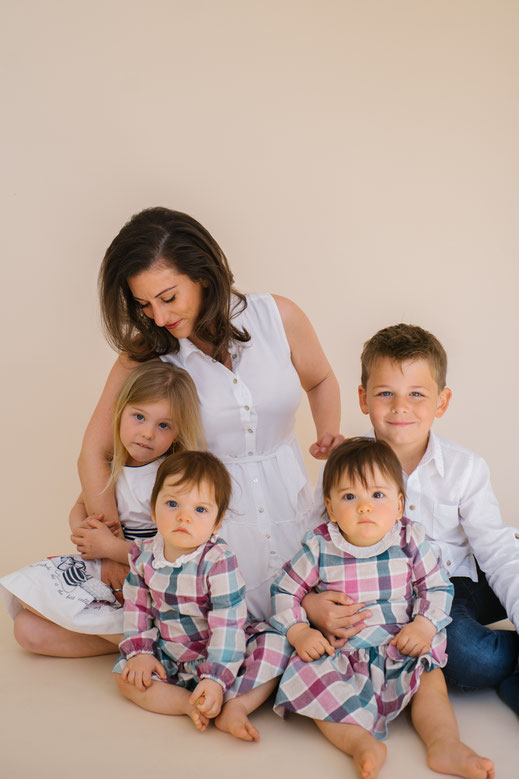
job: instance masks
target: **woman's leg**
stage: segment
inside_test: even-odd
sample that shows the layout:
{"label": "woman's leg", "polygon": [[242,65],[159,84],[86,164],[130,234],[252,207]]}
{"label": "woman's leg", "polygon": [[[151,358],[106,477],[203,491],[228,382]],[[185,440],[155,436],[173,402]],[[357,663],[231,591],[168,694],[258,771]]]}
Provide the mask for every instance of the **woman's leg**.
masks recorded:
{"label": "woman's leg", "polygon": [[118,635],[107,637],[77,633],[66,629],[29,610],[24,609],[15,616],[14,623],[14,634],[17,641],[23,648],[31,652],[48,656],[77,658],[104,655],[118,652],[118,644],[121,639]]}
{"label": "woman's leg", "polygon": [[362,779],[375,779],[384,763],[386,755],[386,746],[378,741],[365,729],[356,725],[328,722],[329,721],[313,720],[317,726],[328,740],[342,751],[353,757],[358,776]]}
{"label": "woman's leg", "polygon": [[199,712],[189,700],[191,694],[187,689],[160,681],[152,681],[151,686],[143,691],[123,680],[120,674],[115,673],[114,677],[117,686],[122,695],[140,707],[155,713],[171,715],[187,715],[192,719],[198,730],[203,731],[208,727],[209,719]]}
{"label": "woman's leg", "polygon": [[494,779],[494,767],[491,760],[481,757],[460,741],[456,718],[448,697],[445,681],[441,669],[436,669],[422,674],[419,688],[411,703],[411,715],[414,726],[427,749],[427,763],[431,769],[441,773],[451,774],[469,779]]}

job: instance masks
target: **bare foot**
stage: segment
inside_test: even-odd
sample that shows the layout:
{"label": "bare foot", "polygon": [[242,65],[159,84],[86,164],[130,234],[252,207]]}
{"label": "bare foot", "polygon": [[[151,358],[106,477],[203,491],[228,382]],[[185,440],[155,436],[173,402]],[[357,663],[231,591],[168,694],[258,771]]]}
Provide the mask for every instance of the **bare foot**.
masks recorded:
{"label": "bare foot", "polygon": [[427,750],[427,763],[432,770],[442,773],[451,774],[469,779],[494,779],[495,773],[494,764],[490,759],[479,756],[470,748],[458,740],[448,741],[442,740],[433,743]]}
{"label": "bare foot", "polygon": [[205,731],[209,723],[209,719],[203,714],[195,707],[191,708],[193,709],[187,711],[188,716],[191,718],[196,728],[201,732]]}
{"label": "bare foot", "polygon": [[220,713],[214,721],[217,728],[245,741],[259,741],[259,733],[249,720],[245,708],[237,698],[229,701],[224,705]]}
{"label": "bare foot", "polygon": [[357,772],[360,779],[375,779],[378,775],[381,768],[385,760],[387,751],[385,745],[377,741],[368,733],[368,739],[360,739],[357,743],[357,747],[352,755]]}

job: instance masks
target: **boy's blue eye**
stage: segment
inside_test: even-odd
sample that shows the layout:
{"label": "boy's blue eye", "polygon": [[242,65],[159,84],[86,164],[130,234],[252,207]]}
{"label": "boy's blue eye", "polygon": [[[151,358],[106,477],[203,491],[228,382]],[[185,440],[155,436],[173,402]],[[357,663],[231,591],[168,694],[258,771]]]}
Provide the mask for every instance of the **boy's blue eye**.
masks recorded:
{"label": "boy's blue eye", "polygon": [[158,425],[160,429],[164,430],[169,428],[169,425],[167,424],[168,423],[162,422]]}
{"label": "boy's blue eye", "polygon": [[197,506],[195,510],[196,512],[200,513],[204,513],[206,512],[206,508],[201,506]]}
{"label": "boy's blue eye", "polygon": [[144,420],[144,415],[140,413],[136,413],[135,416],[138,421],[140,421]]}
{"label": "boy's blue eye", "polygon": [[387,397],[389,397],[393,394],[389,391],[380,391],[382,392],[378,393],[378,396]]}
{"label": "boy's blue eye", "polygon": [[423,395],[422,393],[417,391],[414,391],[409,394],[414,397],[423,397]]}
{"label": "boy's blue eye", "polygon": [[384,493],[380,491],[376,491],[373,493],[373,497],[377,499],[383,498],[384,497]]}
{"label": "boy's blue eye", "polygon": [[178,503],[174,500],[169,500],[167,503],[168,506],[172,508],[174,508],[178,507]]}

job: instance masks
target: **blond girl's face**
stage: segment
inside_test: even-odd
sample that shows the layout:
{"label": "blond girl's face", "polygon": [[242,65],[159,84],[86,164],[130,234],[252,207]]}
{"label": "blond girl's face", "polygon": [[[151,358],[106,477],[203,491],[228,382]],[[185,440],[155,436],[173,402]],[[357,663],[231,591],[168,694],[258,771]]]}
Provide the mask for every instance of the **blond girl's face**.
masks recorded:
{"label": "blond girl's face", "polygon": [[164,553],[167,560],[173,563],[179,556],[193,553],[198,547],[207,542],[222,522],[217,520],[218,508],[215,498],[213,486],[204,481],[197,485],[186,485],[177,475],[166,477],[158,495],[152,515],[158,531],[164,540]]}
{"label": "blond girl's face", "polygon": [[178,431],[172,417],[170,403],[166,398],[158,401],[143,403],[128,403],[123,410],[121,417],[119,434],[122,443],[128,454],[126,465],[131,466],[137,466],[149,463],[166,453],[176,439]]}
{"label": "blond girl's face", "polygon": [[372,473],[367,474],[366,485],[344,473],[325,500],[330,520],[337,524],[344,538],[353,545],[361,547],[370,546],[380,541],[383,537],[403,515],[404,499],[397,486],[390,478],[375,467]]}

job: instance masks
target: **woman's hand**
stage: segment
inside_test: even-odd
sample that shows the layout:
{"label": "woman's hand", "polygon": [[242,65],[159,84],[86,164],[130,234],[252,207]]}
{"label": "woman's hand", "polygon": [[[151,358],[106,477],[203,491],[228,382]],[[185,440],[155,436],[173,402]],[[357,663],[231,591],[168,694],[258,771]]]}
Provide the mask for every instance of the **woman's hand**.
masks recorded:
{"label": "woman's hand", "polygon": [[167,677],[165,667],[151,654],[143,654],[133,655],[127,662],[121,674],[123,680],[144,692],[152,683],[152,674],[156,673],[162,680],[166,681]]}
{"label": "woman's hand", "polygon": [[121,605],[124,603],[124,598],[122,592],[124,582],[129,571],[129,566],[109,559],[103,559],[101,566],[101,580],[112,589],[116,598]]}
{"label": "woman's hand", "polygon": [[366,604],[362,602],[356,604],[347,594],[328,590],[320,593],[309,593],[303,599],[302,604],[311,623],[321,631],[332,646],[338,648],[342,647],[348,639],[361,631],[365,626],[364,619],[368,618],[372,613],[368,610],[363,611]]}
{"label": "woman's hand", "polygon": [[329,456],[332,450],[341,444],[345,439],[343,435],[339,434],[334,435],[330,433],[326,433],[320,437],[320,439],[309,447],[310,454],[317,459],[326,460]]}

